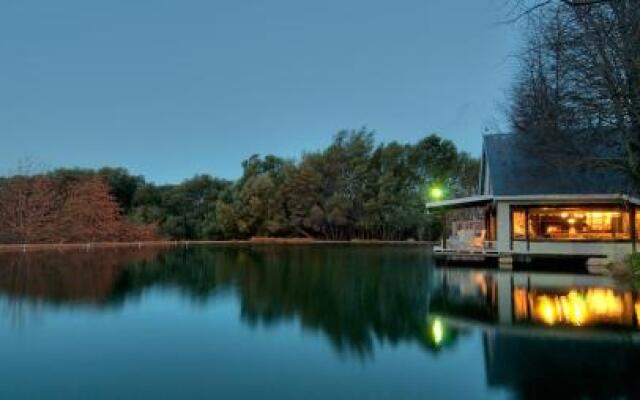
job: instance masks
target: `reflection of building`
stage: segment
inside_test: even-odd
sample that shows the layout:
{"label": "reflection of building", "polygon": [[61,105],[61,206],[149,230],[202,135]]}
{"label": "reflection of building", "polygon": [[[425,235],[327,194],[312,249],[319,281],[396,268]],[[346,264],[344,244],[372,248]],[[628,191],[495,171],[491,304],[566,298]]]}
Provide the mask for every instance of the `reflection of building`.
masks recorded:
{"label": "reflection of building", "polygon": [[575,398],[640,398],[640,382],[637,378],[637,372],[640,367],[640,346],[622,337],[609,336],[597,337],[585,337],[556,335],[542,337],[521,332],[505,331],[498,329],[484,331],[485,366],[487,383],[491,386],[507,388],[518,393],[524,398],[548,398],[552,397]]}
{"label": "reflection of building", "polygon": [[[462,269],[445,269],[437,271],[432,303],[437,307],[436,311],[464,311],[450,317],[500,323],[506,326],[515,327],[526,325],[555,327],[610,328],[635,330],[640,328],[640,296],[629,289],[617,285],[612,279],[592,276],[533,273],[518,273],[479,271],[473,271]],[[470,310],[482,310],[482,314],[465,312]]]}
{"label": "reflection of building", "polygon": [[[445,232],[442,246],[436,250],[442,255],[451,257],[466,253],[508,257],[515,255],[523,259],[545,256],[581,256],[595,259],[619,257],[632,252],[640,235],[640,214],[635,215],[640,200],[630,194],[628,181],[621,172],[602,163],[578,163],[570,157],[554,157],[553,152],[532,151],[534,144],[524,135],[489,135],[484,138],[481,174],[479,184],[479,196],[428,203],[429,210],[442,210],[445,215],[453,210],[467,218],[473,218],[475,223],[451,222],[451,214],[445,227],[452,232]],[[603,145],[598,135],[585,135],[572,136],[571,145],[594,159],[617,156],[616,150]]]}
{"label": "reflection of building", "polygon": [[628,289],[616,286],[615,282],[607,278],[588,276],[511,273],[445,269],[436,273],[432,312],[439,313],[444,325],[451,327],[473,327],[482,331],[487,382],[491,385],[513,390],[524,398],[556,397],[581,398],[640,397],[640,383],[636,376],[640,363],[640,296]]}

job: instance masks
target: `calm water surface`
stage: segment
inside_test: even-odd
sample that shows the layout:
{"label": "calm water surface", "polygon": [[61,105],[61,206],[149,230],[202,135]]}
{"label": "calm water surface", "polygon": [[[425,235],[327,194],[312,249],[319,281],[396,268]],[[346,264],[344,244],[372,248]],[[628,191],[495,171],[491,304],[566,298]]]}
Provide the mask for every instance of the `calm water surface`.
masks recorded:
{"label": "calm water surface", "polygon": [[304,246],[296,247],[206,247],[186,249],[137,249],[0,255],[0,398],[273,398],[277,399],[446,398],[624,398],[640,398],[640,332],[637,325],[640,302],[637,293],[606,278],[542,273],[503,273],[473,269],[436,269],[426,251],[421,247]]}

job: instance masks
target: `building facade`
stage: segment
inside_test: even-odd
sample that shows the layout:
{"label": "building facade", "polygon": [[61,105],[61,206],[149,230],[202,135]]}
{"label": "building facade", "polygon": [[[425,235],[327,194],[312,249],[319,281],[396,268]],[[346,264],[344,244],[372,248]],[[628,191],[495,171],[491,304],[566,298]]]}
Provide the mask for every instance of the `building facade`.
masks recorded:
{"label": "building facade", "polygon": [[[489,135],[484,137],[478,195],[472,197],[427,203],[427,211],[442,214],[445,228],[442,245],[436,248],[437,252],[455,254],[471,253],[504,256],[522,255],[527,256],[582,256],[607,262],[622,258],[635,251],[640,234],[640,214],[635,211],[640,203],[623,171],[618,165],[622,151],[616,143],[604,140],[612,135],[598,132],[594,134],[578,133],[570,135],[561,143],[540,143],[539,139],[522,134]],[[465,229],[457,228],[464,225],[455,215],[475,215],[475,224],[466,223],[481,228]]]}

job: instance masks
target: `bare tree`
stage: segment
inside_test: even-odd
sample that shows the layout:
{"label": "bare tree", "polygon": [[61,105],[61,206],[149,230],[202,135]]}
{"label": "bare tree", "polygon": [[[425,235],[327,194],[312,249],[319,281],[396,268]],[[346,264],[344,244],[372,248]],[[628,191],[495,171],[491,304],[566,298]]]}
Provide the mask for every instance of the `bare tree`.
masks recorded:
{"label": "bare tree", "polygon": [[558,133],[570,130],[602,130],[607,127],[624,147],[624,156],[615,163],[627,172],[640,188],[640,2],[636,0],[586,1],[566,1],[558,0],[533,3],[518,0],[515,4],[521,16],[526,15],[530,32],[527,49],[521,57],[522,65],[520,76],[514,88],[510,115],[514,131],[540,131],[557,139]]}

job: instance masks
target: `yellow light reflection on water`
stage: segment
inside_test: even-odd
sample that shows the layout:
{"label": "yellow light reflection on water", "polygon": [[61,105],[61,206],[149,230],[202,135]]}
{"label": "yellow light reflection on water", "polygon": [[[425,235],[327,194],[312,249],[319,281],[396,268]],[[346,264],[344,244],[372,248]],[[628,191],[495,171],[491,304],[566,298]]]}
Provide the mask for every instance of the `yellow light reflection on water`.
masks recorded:
{"label": "yellow light reflection on water", "polygon": [[[543,294],[529,293],[529,300],[532,307],[532,318],[548,325],[553,325],[561,323],[577,326],[606,322],[624,322],[625,316],[625,311],[623,296],[616,294],[613,290],[604,288],[592,288],[585,290],[572,290],[565,294]],[[526,313],[516,312],[516,316],[524,317]],[[516,302],[516,306],[523,307],[522,301]]]}
{"label": "yellow light reflection on water", "polygon": [[543,295],[538,298],[538,303],[535,309],[537,316],[545,323],[549,325],[553,325],[557,322],[558,318],[557,308],[555,302],[548,296]]}
{"label": "yellow light reflection on water", "polygon": [[444,337],[444,327],[441,320],[437,318],[433,320],[431,327],[431,333],[433,340],[436,345],[438,345],[443,341]]}

